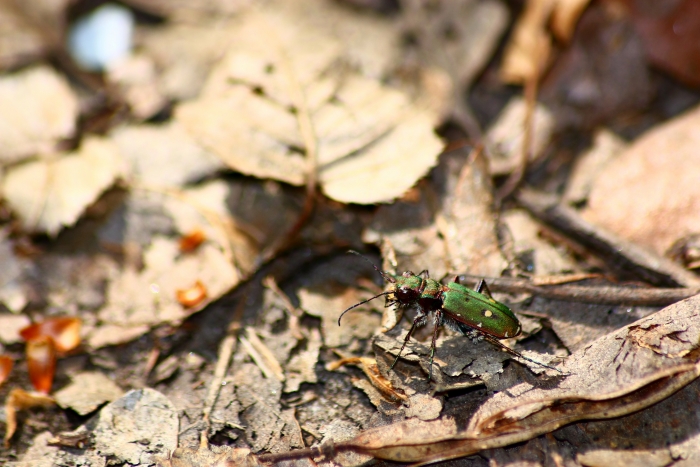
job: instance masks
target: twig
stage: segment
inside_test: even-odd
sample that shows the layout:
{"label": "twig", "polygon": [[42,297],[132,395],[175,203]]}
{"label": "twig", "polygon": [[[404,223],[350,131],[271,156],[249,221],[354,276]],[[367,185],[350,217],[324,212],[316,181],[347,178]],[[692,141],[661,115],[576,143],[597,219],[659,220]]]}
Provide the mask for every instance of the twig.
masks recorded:
{"label": "twig", "polygon": [[534,129],[534,118],[538,89],[538,84],[539,80],[538,76],[534,76],[526,81],[524,91],[525,95],[526,111],[525,118],[523,123],[524,131],[521,151],[520,162],[503,185],[497,192],[495,196],[494,204],[497,208],[501,206],[504,199],[513,194],[522,181],[532,154],[532,145]]}
{"label": "twig", "polygon": [[[489,285],[490,289],[510,293],[529,293],[547,298],[568,301],[615,305],[635,305],[658,306],[668,305],[695,295],[700,294],[700,287],[694,288],[641,288],[610,286],[548,285],[546,286],[536,285],[526,279],[504,278],[484,278]],[[462,283],[469,284],[477,284],[483,277],[470,275],[460,275],[459,278]]]}
{"label": "twig", "polygon": [[609,232],[584,220],[574,209],[559,203],[558,199],[554,196],[527,190],[521,190],[516,196],[518,203],[530,211],[534,216],[588,248],[608,263],[611,267],[628,271],[645,281],[656,286],[674,287],[672,286],[700,287],[700,278],[677,264],[667,259],[624,240]]}
{"label": "twig", "polygon": [[242,327],[241,322],[245,307],[244,306],[245,300],[241,300],[235,311],[231,324],[229,326],[227,334],[221,343],[219,350],[218,357],[214,373],[204,405],[202,413],[206,427],[201,434],[201,438],[207,438],[211,424],[210,415],[217,400],[221,389],[222,383],[233,355],[236,349],[236,344],[239,333]]}

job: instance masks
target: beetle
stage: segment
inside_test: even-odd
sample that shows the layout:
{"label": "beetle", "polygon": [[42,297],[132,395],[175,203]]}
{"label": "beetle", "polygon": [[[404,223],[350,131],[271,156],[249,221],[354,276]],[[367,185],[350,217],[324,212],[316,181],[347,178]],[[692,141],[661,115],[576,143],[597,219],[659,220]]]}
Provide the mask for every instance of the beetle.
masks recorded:
{"label": "beetle", "polygon": [[430,278],[427,269],[417,274],[407,271],[399,275],[383,271],[362,255],[354,251],[349,251],[368,261],[391,286],[390,290],[383,292],[350,307],[343,311],[337,320],[339,325],[344,314],[361,305],[382,296],[388,297],[387,306],[394,305],[404,308],[414,307],[418,312],[390,369],[394,368],[410,338],[417,327],[425,325],[430,314],[433,314],[434,328],[431,342],[429,362],[429,381],[431,380],[438,328],[445,324],[476,341],[484,340],[518,358],[561,373],[558,369],[533,360],[502,344],[499,340],[519,336],[522,331],[521,324],[510,308],[493,298],[486,282],[482,279],[473,290],[459,283],[458,277],[446,285]]}

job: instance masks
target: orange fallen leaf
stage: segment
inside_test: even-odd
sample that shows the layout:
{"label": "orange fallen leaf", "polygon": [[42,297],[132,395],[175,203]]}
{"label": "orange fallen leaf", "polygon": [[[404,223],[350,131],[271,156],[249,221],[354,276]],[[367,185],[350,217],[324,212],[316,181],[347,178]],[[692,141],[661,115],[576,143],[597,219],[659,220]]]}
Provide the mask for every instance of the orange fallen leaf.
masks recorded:
{"label": "orange fallen leaf", "polygon": [[7,379],[12,369],[13,365],[13,360],[9,357],[4,355],[0,355],[0,386]]}
{"label": "orange fallen leaf", "polygon": [[185,289],[178,289],[176,292],[177,299],[180,304],[186,307],[193,307],[201,303],[207,296],[207,290],[204,284],[198,280],[192,287]]}
{"label": "orange fallen leaf", "polygon": [[204,232],[200,229],[195,229],[186,235],[180,238],[179,245],[180,251],[186,253],[194,251],[198,247],[206,240],[206,236]]}
{"label": "orange fallen leaf", "polygon": [[54,343],[51,337],[44,335],[28,341],[26,347],[29,377],[34,387],[38,392],[46,394],[50,392],[54,376],[56,364],[56,351]]}
{"label": "orange fallen leaf", "polygon": [[58,352],[63,353],[75,349],[79,345],[81,340],[80,335],[81,323],[80,319],[71,317],[61,317],[57,318],[50,318],[42,322],[34,323],[20,330],[20,335],[26,342],[44,336],[50,337],[53,341],[55,348]]}

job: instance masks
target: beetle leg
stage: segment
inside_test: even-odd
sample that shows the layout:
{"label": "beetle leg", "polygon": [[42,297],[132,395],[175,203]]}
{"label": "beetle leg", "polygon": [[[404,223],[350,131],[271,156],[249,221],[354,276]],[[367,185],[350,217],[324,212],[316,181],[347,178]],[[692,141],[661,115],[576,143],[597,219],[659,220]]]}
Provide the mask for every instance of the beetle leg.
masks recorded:
{"label": "beetle leg", "polygon": [[420,312],[416,318],[415,318],[409,331],[405,338],[397,356],[391,366],[390,365],[390,370],[392,370],[398,361],[405,347],[418,324],[424,317],[425,315]]}
{"label": "beetle leg", "polygon": [[484,295],[490,298],[492,298],[492,296],[487,284],[485,280],[481,279],[479,283],[477,285],[475,289],[476,292]]}
{"label": "beetle leg", "polygon": [[560,369],[538,362],[523,355],[519,352],[506,346],[494,337],[484,334],[483,336],[486,341],[500,349],[512,355],[529,362],[546,368],[551,369],[561,374],[564,374]]}
{"label": "beetle leg", "polygon": [[426,279],[429,279],[429,271],[426,269],[423,270],[416,275],[421,276],[424,274]]}
{"label": "beetle leg", "polygon": [[434,325],[434,329],[431,343],[431,347],[429,363],[429,376],[428,381],[432,380],[433,365],[434,355],[436,347],[436,340],[438,332],[442,319],[442,311],[439,309],[435,311]]}

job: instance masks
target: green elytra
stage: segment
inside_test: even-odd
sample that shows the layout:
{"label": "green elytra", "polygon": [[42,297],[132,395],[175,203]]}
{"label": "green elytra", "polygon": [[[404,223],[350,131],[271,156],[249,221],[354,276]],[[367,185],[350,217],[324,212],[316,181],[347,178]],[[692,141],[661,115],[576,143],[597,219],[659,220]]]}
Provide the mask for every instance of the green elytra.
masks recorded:
{"label": "green elytra", "polygon": [[339,326],[342,317],[345,313],[380,296],[392,296],[387,300],[387,305],[395,304],[401,307],[416,307],[417,314],[396,358],[390,368],[393,369],[416,327],[424,325],[427,321],[428,315],[433,312],[434,328],[431,343],[429,380],[431,380],[437,334],[440,326],[447,324],[471,338],[477,340],[485,340],[499,348],[519,358],[561,373],[558,369],[533,360],[502,344],[499,340],[518,336],[521,332],[520,322],[511,310],[506,305],[493,299],[485,281],[482,279],[473,291],[458,282],[458,278],[445,285],[429,277],[427,269],[417,274],[407,271],[399,275],[383,271],[357,252],[349,251],[368,261],[382,276],[386,281],[392,284],[391,289],[354,305],[342,312],[338,320]]}

